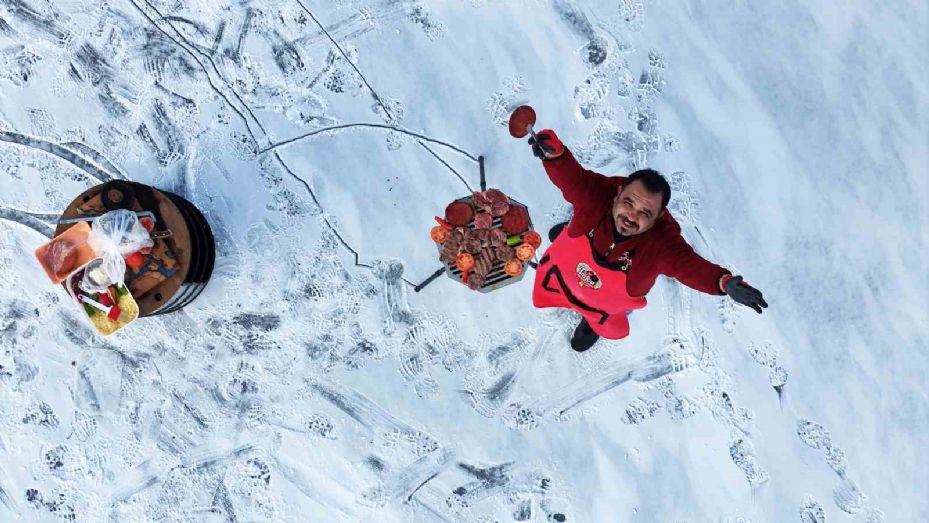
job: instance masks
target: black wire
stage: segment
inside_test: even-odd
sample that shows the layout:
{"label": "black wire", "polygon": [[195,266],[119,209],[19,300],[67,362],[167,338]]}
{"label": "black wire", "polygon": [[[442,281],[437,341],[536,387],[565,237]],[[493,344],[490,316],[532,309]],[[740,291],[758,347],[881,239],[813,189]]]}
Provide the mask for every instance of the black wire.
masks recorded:
{"label": "black wire", "polygon": [[478,163],[478,159],[466,151],[452,144],[398,127],[386,124],[368,123],[352,123],[338,125],[317,129],[292,138],[275,143],[258,151],[258,154],[263,154],[269,151],[327,131],[356,127],[366,127],[387,129],[416,137],[416,138],[447,147]]}
{"label": "black wire", "polygon": [[[189,54],[203,70],[211,87],[236,113],[242,120],[256,147],[258,142],[244,114],[214,85],[205,65],[187,48],[161,28],[138,4],[130,0],[134,7],[141,12],[144,17],[164,35]],[[147,0],[143,0],[181,39],[199,52],[212,66],[213,70],[252,118],[258,127],[269,141],[267,132],[250,108],[218,70],[212,58],[187,40],[182,33]],[[350,64],[368,88],[377,102],[391,119],[394,119],[386,106],[344,51],[307,8],[297,0],[303,10],[311,17]],[[360,262],[360,253],[347,243],[333,224],[324,215],[323,221],[344,247],[353,254],[355,266],[373,269],[372,266]],[[295,174],[276,151],[275,157],[288,174],[304,186],[319,209],[324,209],[315,193],[304,179]],[[424,144],[419,143],[451,171],[471,190],[470,186],[465,179],[446,162]],[[451,148],[474,160],[473,156],[450,144],[427,138],[423,136],[422,139],[435,142]],[[261,149],[261,154],[291,141],[287,141]],[[412,132],[384,125],[396,131],[416,135]],[[415,288],[416,284],[401,275],[403,281]]]}

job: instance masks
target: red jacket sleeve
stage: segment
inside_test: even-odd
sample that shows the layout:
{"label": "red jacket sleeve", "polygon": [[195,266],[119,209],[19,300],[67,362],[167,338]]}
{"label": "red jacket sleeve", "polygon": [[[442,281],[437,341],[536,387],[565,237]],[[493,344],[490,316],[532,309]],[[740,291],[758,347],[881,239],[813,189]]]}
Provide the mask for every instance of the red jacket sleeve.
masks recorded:
{"label": "red jacket sleeve", "polygon": [[696,253],[678,232],[669,236],[666,241],[666,247],[661,257],[660,264],[662,274],[672,277],[689,287],[702,292],[713,295],[723,295],[724,293],[719,286],[720,277],[731,272],[726,269],[708,261]]}
{"label": "red jacket sleeve", "polygon": [[605,190],[612,190],[606,176],[586,169],[580,165],[571,152],[565,147],[563,154],[557,158],[543,160],[542,164],[551,180],[561,191],[566,201],[577,207],[592,199],[591,197],[594,193]]}

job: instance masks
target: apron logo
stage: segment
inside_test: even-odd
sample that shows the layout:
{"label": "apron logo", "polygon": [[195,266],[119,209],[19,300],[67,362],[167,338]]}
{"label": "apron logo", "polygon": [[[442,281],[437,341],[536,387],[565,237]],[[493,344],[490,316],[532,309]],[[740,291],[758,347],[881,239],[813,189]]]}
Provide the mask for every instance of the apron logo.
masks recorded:
{"label": "apron logo", "polygon": [[602,282],[595,272],[591,268],[588,264],[581,262],[576,266],[576,273],[579,279],[579,286],[584,287],[589,287],[594,289],[598,289],[602,287]]}

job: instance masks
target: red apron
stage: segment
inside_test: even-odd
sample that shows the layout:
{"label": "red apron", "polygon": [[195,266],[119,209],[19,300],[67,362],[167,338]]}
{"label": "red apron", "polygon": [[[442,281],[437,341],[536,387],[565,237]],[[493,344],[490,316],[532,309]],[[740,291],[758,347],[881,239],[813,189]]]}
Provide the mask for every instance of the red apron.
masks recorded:
{"label": "red apron", "polygon": [[597,334],[606,339],[621,339],[629,334],[628,312],[643,308],[647,303],[645,297],[632,297],[628,295],[626,284],[627,273],[602,267],[594,260],[590,241],[586,235],[573,238],[569,237],[567,225],[544,253],[537,268],[532,296],[534,306],[538,308],[557,307],[574,309],[582,315]]}

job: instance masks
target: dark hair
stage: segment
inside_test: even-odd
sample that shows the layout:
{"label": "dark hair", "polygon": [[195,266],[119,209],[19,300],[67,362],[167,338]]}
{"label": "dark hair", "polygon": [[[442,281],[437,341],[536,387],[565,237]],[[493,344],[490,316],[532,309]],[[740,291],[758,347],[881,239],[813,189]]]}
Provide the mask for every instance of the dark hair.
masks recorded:
{"label": "dark hair", "polygon": [[662,197],[661,211],[665,209],[669,202],[671,194],[671,189],[666,179],[658,172],[652,169],[642,169],[634,172],[627,177],[624,183],[624,187],[637,180],[641,181],[647,190],[652,193],[661,193]]}

